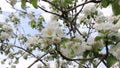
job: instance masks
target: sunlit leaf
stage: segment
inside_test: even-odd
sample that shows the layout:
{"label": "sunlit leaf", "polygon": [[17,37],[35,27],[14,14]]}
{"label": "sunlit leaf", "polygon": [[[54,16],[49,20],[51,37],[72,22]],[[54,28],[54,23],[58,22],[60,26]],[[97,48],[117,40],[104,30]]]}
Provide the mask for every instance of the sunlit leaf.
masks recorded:
{"label": "sunlit leaf", "polygon": [[22,0],[21,2],[21,6],[24,10],[26,7],[26,0]]}
{"label": "sunlit leaf", "polygon": [[31,21],[30,25],[31,25],[32,28],[35,28],[36,26],[36,22],[35,21]]}
{"label": "sunlit leaf", "polygon": [[96,36],[94,40],[97,41],[101,40],[103,37],[101,36]]}
{"label": "sunlit leaf", "polygon": [[30,1],[34,8],[37,8],[37,0],[30,0]]}

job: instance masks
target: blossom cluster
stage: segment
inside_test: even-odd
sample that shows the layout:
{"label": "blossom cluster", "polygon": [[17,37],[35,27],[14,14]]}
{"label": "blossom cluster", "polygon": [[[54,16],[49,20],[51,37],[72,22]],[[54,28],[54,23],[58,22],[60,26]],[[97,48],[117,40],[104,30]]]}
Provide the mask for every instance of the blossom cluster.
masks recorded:
{"label": "blossom cluster", "polygon": [[0,40],[6,40],[12,37],[13,35],[13,30],[11,25],[7,23],[4,23],[0,22]]}
{"label": "blossom cluster", "polygon": [[[14,38],[14,45],[9,43],[9,48],[6,48],[7,52],[9,58],[13,58],[14,53],[10,52],[9,51],[10,47],[12,49],[13,46],[24,50],[21,53],[21,50],[17,50],[19,55],[21,54],[25,59],[38,48],[40,51],[45,53],[47,49],[49,52],[53,51],[52,55],[54,52],[56,57],[56,55],[58,56],[55,46],[58,45],[60,50],[59,51],[65,56],[69,58],[83,57],[84,59],[83,54],[87,51],[91,53],[92,52],[94,52],[100,54],[105,47],[105,46],[109,46],[109,53],[116,57],[119,61],[120,59],[120,53],[119,55],[120,49],[120,31],[119,33],[120,27],[120,16],[113,16],[109,17],[105,16],[104,15],[95,5],[87,6],[85,6],[83,10],[77,18],[77,25],[73,27],[79,28],[77,29],[81,32],[74,32],[75,36],[73,39],[67,32],[71,31],[66,28],[66,27],[70,28],[64,24],[66,24],[63,19],[61,19],[57,16],[51,15],[50,20],[47,22],[45,22],[42,16],[36,18],[33,12],[28,13],[29,22],[28,24],[32,27],[30,28],[38,30],[39,34],[31,34],[27,35],[22,33],[23,32],[18,32],[20,27],[18,27],[15,25],[20,24],[22,24],[19,22],[21,22],[19,18],[15,15],[13,13],[10,15],[9,16],[10,19],[6,20],[6,22],[13,22],[13,27],[11,24],[5,23],[0,22],[0,42],[2,43],[7,40],[12,38],[12,41]],[[15,5],[14,0],[11,0],[11,5]],[[15,27],[17,29],[13,29],[13,28],[14,25]],[[16,31],[15,37],[13,37],[15,32]],[[86,57],[88,58],[91,56],[89,55]],[[25,17],[24,13],[22,16]],[[95,55],[93,56],[97,57],[99,56],[95,56]],[[92,35],[97,34],[94,36]],[[95,54],[93,53],[92,53],[92,55]],[[35,55],[33,54],[32,54],[33,56]],[[54,11],[53,9],[52,12]],[[43,26],[44,24],[44,28]],[[19,44],[21,45],[18,45]],[[25,51],[27,52],[24,52]],[[9,52],[9,55],[8,53]],[[102,54],[103,56],[103,53]],[[36,56],[35,57],[36,59]]]}

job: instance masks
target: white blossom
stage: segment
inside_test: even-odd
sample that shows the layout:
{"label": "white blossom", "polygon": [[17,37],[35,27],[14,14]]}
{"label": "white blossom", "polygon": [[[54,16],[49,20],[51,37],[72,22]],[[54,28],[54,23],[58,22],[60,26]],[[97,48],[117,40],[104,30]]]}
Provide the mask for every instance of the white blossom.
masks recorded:
{"label": "white blossom", "polygon": [[28,38],[27,43],[28,43],[28,47],[34,45],[38,44],[39,42],[39,37],[35,35],[36,36],[30,36],[32,37]]}
{"label": "white blossom", "polygon": [[96,16],[95,20],[97,24],[98,23],[105,23],[105,21],[107,21],[106,17],[103,15],[99,15],[101,16]]}
{"label": "white blossom", "polygon": [[31,19],[35,19],[34,12],[32,12],[32,11],[28,13],[28,17]]}
{"label": "white blossom", "polygon": [[95,41],[95,38],[88,38],[87,42],[86,43],[90,46],[94,46],[92,47],[97,46],[99,47],[102,48],[104,47],[104,43],[103,40]]}
{"label": "white blossom", "polygon": [[83,42],[82,44],[80,43],[75,43],[72,48],[73,48],[73,49],[75,53],[75,55],[82,55],[84,51],[85,51],[90,48],[87,48],[87,44]]}
{"label": "white blossom", "polygon": [[95,24],[93,27],[98,30],[114,30],[112,29],[114,25],[115,24],[109,23],[98,23],[100,24],[96,23]]}
{"label": "white blossom", "polygon": [[66,44],[66,45],[71,47],[74,43],[74,41],[68,41]]}
{"label": "white blossom", "polygon": [[109,50],[110,53],[114,55],[112,56],[115,56],[119,61],[120,59],[120,43],[116,44],[118,45],[112,45],[110,49]]}
{"label": "white blossom", "polygon": [[24,38],[23,34],[19,34],[18,37],[19,40]]}
{"label": "white blossom", "polygon": [[113,28],[116,30],[119,30],[120,28],[120,18]]}
{"label": "white blossom", "polygon": [[76,39],[80,41],[81,42],[85,41],[84,40],[84,39],[80,34],[76,34],[74,39]]}
{"label": "white blossom", "polygon": [[15,5],[17,1],[15,0],[10,0],[10,3],[13,7]]}
{"label": "white blossom", "polygon": [[59,37],[53,37],[52,39],[53,43],[60,43],[61,42],[61,38]]}
{"label": "white blossom", "polygon": [[91,13],[95,13],[97,9],[96,9],[95,5],[88,5],[84,7],[83,12],[83,13],[87,15],[91,15]]}
{"label": "white blossom", "polygon": [[47,25],[41,32],[43,37],[52,37],[58,35],[56,36],[60,37],[64,36],[64,33],[61,29],[58,22],[57,21],[53,21],[53,22],[47,24]]}
{"label": "white blossom", "polygon": [[8,48],[11,48],[15,45],[13,43],[8,43]]}
{"label": "white blossom", "polygon": [[114,21],[119,19],[120,16],[110,16],[108,17],[107,17],[109,22],[113,23]]}
{"label": "white blossom", "polygon": [[5,32],[1,32],[0,34],[0,38],[1,40],[5,40],[9,38],[11,36],[9,34]]}
{"label": "white blossom", "polygon": [[120,5],[120,1],[118,1],[119,7]]}
{"label": "white blossom", "polygon": [[12,28],[9,24],[5,23],[4,23],[2,27],[3,29],[4,30],[10,32],[12,31]]}
{"label": "white blossom", "polygon": [[79,19],[81,23],[86,23],[87,24],[91,23],[92,18],[88,19],[87,16],[83,15],[78,17],[80,18]]}
{"label": "white blossom", "polygon": [[88,38],[87,43],[89,45],[94,45],[95,43],[95,42],[94,38]]}
{"label": "white blossom", "polygon": [[73,41],[69,41],[66,43],[66,47],[61,48],[62,53],[66,56],[70,57],[71,55],[71,48],[74,52],[75,56],[81,56],[82,55],[84,51],[89,50],[93,49],[92,48],[91,46],[88,46],[86,42],[81,42],[83,43],[76,41],[78,42]]}

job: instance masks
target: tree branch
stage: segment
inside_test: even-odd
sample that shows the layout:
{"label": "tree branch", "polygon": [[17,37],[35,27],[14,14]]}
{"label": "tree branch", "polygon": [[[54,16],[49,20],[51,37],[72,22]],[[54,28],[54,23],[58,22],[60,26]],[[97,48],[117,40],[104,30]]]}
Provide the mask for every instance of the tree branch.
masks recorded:
{"label": "tree branch", "polygon": [[[25,14],[27,14],[27,12],[17,9],[8,2],[10,1],[4,0],[9,4],[10,4],[13,9],[17,11],[19,11]],[[27,2],[27,1],[26,0],[26,2]]]}
{"label": "tree branch", "polygon": [[34,54],[23,48],[18,46],[13,46],[24,51],[29,53],[30,54],[34,57],[36,57]]}
{"label": "tree branch", "polygon": [[62,16],[56,13],[54,13],[43,8],[39,6],[38,6],[40,9],[48,13],[59,16],[60,17]]}
{"label": "tree branch", "polygon": [[102,1],[100,0],[101,1],[91,0],[92,1],[88,1],[78,5],[66,11],[68,12],[77,8],[83,5],[90,3],[100,3]]}
{"label": "tree branch", "polygon": [[[21,49],[26,52],[27,52],[33,56],[33,57],[37,58],[34,54],[23,48],[18,46],[13,46],[20,49]],[[39,57],[39,61],[38,59],[37,62],[40,61],[45,65],[46,65]],[[41,56],[42,59],[43,56],[45,55]]]}
{"label": "tree branch", "polygon": [[56,6],[56,5],[51,2],[47,0],[43,0],[43,1],[48,3],[57,9],[61,11],[63,11],[61,9]]}
{"label": "tree branch", "polygon": [[60,56],[64,59],[68,60],[69,61],[78,61],[85,60],[85,61],[89,60],[93,60],[94,58],[95,57],[91,58],[89,58],[83,59],[85,58],[79,59],[81,58],[75,59],[69,58],[65,56],[61,53],[59,48],[58,48],[57,44],[55,44],[56,50]]}
{"label": "tree branch", "polygon": [[[74,21],[82,10],[85,4],[83,5],[82,6],[82,7],[79,11],[75,16],[72,21],[73,23]],[[87,0],[84,1],[86,2]]]}
{"label": "tree branch", "polygon": [[105,46],[106,50],[106,51],[105,60],[109,54],[108,42],[108,37],[106,36]]}
{"label": "tree branch", "polygon": [[[38,59],[36,59],[32,64],[27,67],[28,68],[30,68],[36,63],[40,60],[41,60],[41,57],[42,58],[48,54],[49,53],[47,53],[43,55]],[[46,66],[45,62],[44,65]]]}

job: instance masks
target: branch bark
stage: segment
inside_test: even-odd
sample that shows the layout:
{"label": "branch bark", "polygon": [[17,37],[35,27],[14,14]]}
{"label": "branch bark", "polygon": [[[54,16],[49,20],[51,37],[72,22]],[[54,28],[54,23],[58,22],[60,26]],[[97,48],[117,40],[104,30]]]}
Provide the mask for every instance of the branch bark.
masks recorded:
{"label": "branch bark", "polygon": [[[40,60],[42,59],[40,58],[42,58],[48,54],[49,53],[47,53],[43,55],[39,58],[35,60],[32,64],[27,67],[28,68],[30,68],[36,63]],[[45,62],[44,65],[46,66]]]}
{"label": "branch bark", "polygon": [[92,60],[94,59],[94,57],[92,58],[87,58],[83,59],[85,58],[81,58],[75,59],[69,58],[65,56],[61,53],[59,48],[57,44],[55,44],[56,50],[61,57],[66,60],[71,61],[78,61],[85,60],[83,61]]}
{"label": "branch bark", "polygon": [[88,1],[87,1],[74,7],[66,11],[68,12],[73,10],[83,5],[90,3],[100,3],[102,1],[100,0],[101,1],[92,0]]}

